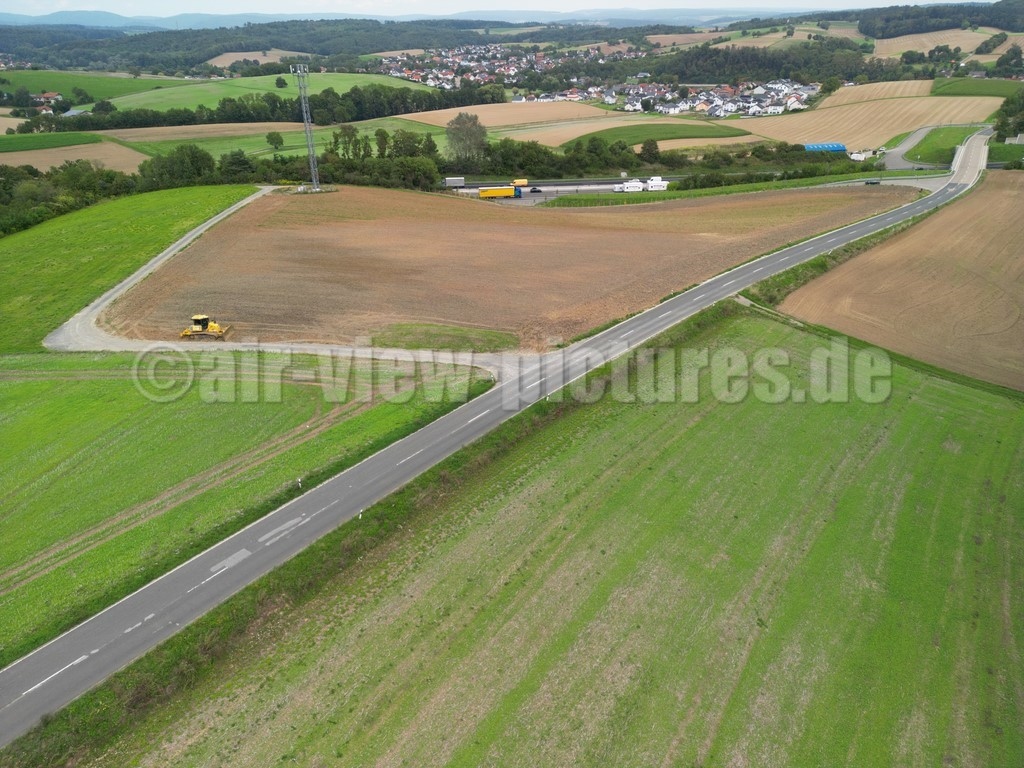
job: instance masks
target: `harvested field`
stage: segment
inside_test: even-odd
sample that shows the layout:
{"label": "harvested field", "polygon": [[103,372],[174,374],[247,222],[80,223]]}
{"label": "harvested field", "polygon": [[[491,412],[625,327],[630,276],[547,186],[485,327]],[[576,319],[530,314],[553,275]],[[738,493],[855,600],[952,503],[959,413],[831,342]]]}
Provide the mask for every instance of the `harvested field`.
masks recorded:
{"label": "harvested field", "polygon": [[1024,260],[1024,236],[1019,227],[1009,224],[1019,219],[1021,200],[1024,196],[1024,177],[1021,173],[990,171],[980,189],[910,230],[844,264],[790,295],[780,309],[804,320],[821,324],[932,364],[1024,391]]}
{"label": "harvested field", "polygon": [[175,339],[183,317],[203,310],[232,325],[236,339],[345,342],[372,336],[395,323],[431,323],[492,329],[515,333],[524,347],[545,348],[553,338],[567,339],[610,320],[653,305],[663,296],[779,246],[901,204],[915,197],[915,190],[887,186],[770,192],[611,209],[533,209],[437,195],[370,188],[344,188],[338,193],[315,196],[273,195],[261,198],[213,229],[117,302],[103,319],[112,331],[138,338]]}
{"label": "harvested field", "polygon": [[874,56],[880,58],[899,57],[904,51],[915,51],[926,52],[940,45],[947,45],[952,49],[959,46],[964,52],[971,53],[976,47],[999,31],[991,28],[981,28],[988,31],[976,31],[953,29],[876,40]]}
{"label": "harvested field", "polygon": [[711,32],[700,32],[696,33],[689,33],[649,35],[645,38],[652,44],[656,44],[660,43],[662,47],[685,46],[699,44],[706,42],[721,36],[721,33]]}
{"label": "harvested field", "polygon": [[208,64],[219,67],[226,67],[237,61],[245,60],[256,61],[260,63],[275,63],[280,62],[282,58],[302,56],[309,57],[310,53],[284,50],[273,48],[265,51],[226,52],[208,60]]}
{"label": "harvested field", "polygon": [[[624,126],[640,124],[678,124],[679,120],[675,118],[653,118],[641,116],[631,116],[620,113],[611,113],[601,110],[607,117],[596,117],[585,119],[564,121],[545,125],[503,130],[502,135],[521,141],[536,141],[541,144],[554,147],[560,146],[564,143],[597,131]],[[715,143],[713,139],[702,139],[702,144]]]}
{"label": "harvested field", "polygon": [[369,55],[382,58],[408,55],[415,56],[423,54],[425,50],[421,48],[411,48],[407,49],[378,52]]}
{"label": "harvested field", "polygon": [[543,123],[554,121],[612,118],[619,117],[615,113],[588,105],[566,101],[562,102],[529,103],[519,104],[511,103],[478,105],[402,115],[403,119],[411,120],[437,126],[445,126],[462,111],[477,115],[481,123],[488,128]]}
{"label": "harvested field", "polygon": [[735,37],[727,42],[720,43],[715,47],[726,47],[730,46],[743,47],[770,47],[782,41],[788,39],[783,31],[773,33],[765,33],[756,37],[752,36],[742,37]]}
{"label": "harvested field", "polygon": [[154,141],[184,139],[194,139],[233,136],[248,136],[274,131],[282,132],[303,130],[303,123],[269,122],[262,123],[230,123],[202,125],[115,129],[95,132],[100,135],[105,135],[126,141]]}
{"label": "harvested field", "polygon": [[854,149],[881,146],[893,136],[925,126],[982,122],[1000,107],[1003,99],[996,97],[961,97],[955,98],[913,97],[883,103],[867,102],[780,116],[762,117],[745,120],[740,123],[743,128],[771,139],[797,143],[828,141],[839,141]]}
{"label": "harvested field", "polygon": [[148,158],[143,154],[113,142],[105,141],[96,143],[84,144],[41,150],[0,153],[0,164],[13,166],[28,165],[44,171],[68,161],[89,160],[104,168],[129,173],[136,172],[140,163]]}
{"label": "harvested field", "polygon": [[916,97],[924,97],[929,95],[934,81],[930,80],[910,80],[904,81],[881,82],[841,88],[823,100],[818,109],[822,109],[881,99]]}
{"label": "harvested field", "polygon": [[0,131],[5,133],[9,129],[16,129],[24,120],[20,118],[14,118],[5,114],[0,116]]}
{"label": "harvested field", "polygon": [[1007,52],[1014,45],[1024,48],[1024,34],[1008,34],[1007,40],[993,51],[994,54],[999,55]]}
{"label": "harvested field", "polygon": [[[763,139],[758,136],[740,136],[717,138],[685,139],[673,139],[658,141],[659,150],[684,149],[690,149],[702,147],[714,147],[724,145],[751,143],[757,143]],[[638,151],[642,148],[642,144],[634,146],[634,150]]]}

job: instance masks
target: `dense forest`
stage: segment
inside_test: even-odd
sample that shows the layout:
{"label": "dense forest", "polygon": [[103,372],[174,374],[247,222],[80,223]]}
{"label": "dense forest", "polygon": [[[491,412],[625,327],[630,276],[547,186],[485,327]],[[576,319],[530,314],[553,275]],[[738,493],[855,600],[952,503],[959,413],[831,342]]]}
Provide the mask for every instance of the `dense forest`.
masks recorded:
{"label": "dense forest", "polygon": [[[0,51],[37,65],[59,69],[128,70],[134,68],[171,74],[192,71],[208,60],[228,51],[257,51],[275,48],[309,53],[316,63],[332,68],[357,66],[359,56],[375,52],[411,48],[445,48],[491,42],[514,43],[526,40],[540,44],[574,45],[609,39],[641,39],[647,34],[693,31],[688,27],[651,26],[621,30],[602,27],[552,25],[522,33],[488,34],[491,22],[476,20],[427,20],[404,22],[383,22],[361,19],[292,21],[245,25],[241,27],[126,34],[120,30],[99,30],[83,27],[31,26],[0,26]],[[517,25],[501,24],[504,30]]]}

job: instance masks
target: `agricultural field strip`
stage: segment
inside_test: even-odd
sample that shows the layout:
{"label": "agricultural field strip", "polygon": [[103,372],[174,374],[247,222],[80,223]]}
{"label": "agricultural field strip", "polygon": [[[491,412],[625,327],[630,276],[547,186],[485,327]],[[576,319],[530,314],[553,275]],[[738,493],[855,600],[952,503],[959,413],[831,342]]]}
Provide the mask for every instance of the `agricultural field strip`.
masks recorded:
{"label": "agricultural field strip", "polygon": [[56,711],[121,668],[335,528],[357,517],[362,511],[534,403],[587,374],[592,369],[663,332],[679,322],[758,281],[818,255],[950,202],[976,183],[985,162],[985,135],[977,134],[956,157],[952,181],[940,191],[895,210],[819,236],[736,267],[592,337],[544,357],[539,364],[504,374],[496,387],[409,436],[385,448],[236,533],[0,672],[0,748],[31,727],[46,713]]}

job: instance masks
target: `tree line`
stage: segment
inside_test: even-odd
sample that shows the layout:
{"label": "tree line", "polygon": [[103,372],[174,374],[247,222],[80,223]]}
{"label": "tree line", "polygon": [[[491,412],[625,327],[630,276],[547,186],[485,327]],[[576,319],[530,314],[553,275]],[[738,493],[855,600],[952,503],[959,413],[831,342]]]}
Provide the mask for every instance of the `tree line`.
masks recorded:
{"label": "tree line", "polygon": [[[15,128],[16,133],[87,131],[147,127],[263,122],[301,122],[303,118],[299,99],[282,97],[273,92],[222,98],[215,107],[175,108],[166,110],[140,109],[117,110],[109,101],[98,102],[90,114],[67,116],[35,115]],[[341,95],[330,87],[319,93],[309,95],[309,104],[313,123],[323,126],[439,109],[505,102],[505,91],[498,85],[480,85],[464,80],[461,88],[451,90],[399,88],[375,84],[356,86]]]}

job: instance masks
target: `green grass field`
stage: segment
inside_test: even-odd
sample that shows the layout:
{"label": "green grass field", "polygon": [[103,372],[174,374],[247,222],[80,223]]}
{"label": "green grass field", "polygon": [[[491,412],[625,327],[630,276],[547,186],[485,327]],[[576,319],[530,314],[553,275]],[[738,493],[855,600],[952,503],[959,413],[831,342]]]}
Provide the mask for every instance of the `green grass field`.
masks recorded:
{"label": "green grass field", "polygon": [[662,123],[639,124],[617,127],[594,132],[565,143],[562,147],[566,148],[579,141],[585,142],[592,137],[600,137],[610,143],[622,141],[630,145],[639,144],[648,139],[662,140],[677,139],[712,139],[748,135],[748,131],[730,126],[707,122],[687,121],[680,120],[678,125]]}
{"label": "green grass field", "polygon": [[[115,741],[78,765],[502,765],[542,766],[679,765],[1018,765],[1024,762],[1024,668],[1020,663],[1024,551],[1017,545],[1024,530],[1024,403],[895,364],[889,397],[797,402],[783,393],[807,387],[812,361],[835,353],[832,340],[743,313],[706,332],[663,344],[656,368],[641,364],[626,386],[588,406],[543,405],[368,514],[403,522],[386,544],[359,557],[297,608],[266,611],[234,655],[142,723],[117,725]],[[742,395],[739,361],[775,354],[771,387]],[[117,703],[109,686],[74,707],[79,717]],[[689,372],[703,349],[717,362],[692,385]],[[850,391],[868,393],[869,372],[855,364]],[[337,549],[346,532],[339,531],[320,556]]]}
{"label": "green grass field", "polygon": [[[275,153],[266,140],[267,131],[263,127],[249,135],[203,138],[195,137],[179,140],[145,141],[124,141],[125,145],[150,156],[167,153],[181,144],[193,144],[207,151],[215,158],[239,149],[252,156],[270,156]],[[369,135],[373,140],[375,131],[382,127],[390,133],[400,129],[419,135],[431,135],[442,153],[447,146],[445,129],[413,121],[392,117],[381,118],[353,123],[361,135]],[[304,130],[280,130],[284,143],[277,153],[283,155],[307,155]],[[330,142],[337,126],[314,128],[314,140],[318,149]],[[238,124],[239,129],[244,131],[246,124]]]}
{"label": "green grass field", "polygon": [[[117,98],[114,102],[118,109],[146,108],[160,110],[175,108],[186,108],[193,109],[201,104],[214,109],[222,98],[239,98],[247,94],[275,93],[283,98],[296,99],[298,95],[297,82],[293,76],[282,75],[288,85],[283,88],[276,88],[277,74],[264,76],[207,81],[189,81],[196,83],[187,89],[164,89],[132,94]],[[311,73],[308,77],[308,86],[310,94],[317,94],[331,87],[340,95],[355,86],[364,87],[373,84],[399,88],[428,89],[425,85],[381,75],[322,73]]]}
{"label": "green grass field", "polygon": [[373,336],[372,346],[387,348],[490,352],[514,349],[519,345],[518,337],[510,333],[479,328],[423,323],[398,323],[390,326],[383,332]]}
{"label": "green grass field", "polygon": [[69,99],[73,99],[73,89],[77,87],[86,91],[94,100],[111,100],[128,95],[157,89],[161,92],[174,87],[194,85],[201,81],[172,78],[134,78],[124,75],[43,70],[5,70],[0,76],[8,80],[11,84],[4,89],[13,91],[20,87],[26,87],[31,93],[58,92]]}
{"label": "green grass field", "polygon": [[989,155],[988,158],[990,162],[1009,162],[1024,159],[1024,145],[1007,144],[990,142],[988,146]]}
{"label": "green grass field", "polygon": [[1005,98],[1013,94],[1024,86],[1024,82],[1008,80],[964,78],[938,78],[934,80],[931,92],[932,95],[946,96],[997,96]]}
{"label": "green grass field", "polygon": [[979,130],[975,127],[948,127],[934,129],[928,132],[922,141],[904,153],[905,158],[913,162],[919,162],[934,164],[947,164],[952,162],[955,148],[961,144],[970,136]]}
{"label": "green grass field", "polygon": [[242,185],[175,189],[116,199],[57,218],[0,240],[0,265],[6,278],[0,283],[0,308],[5,319],[0,331],[0,354],[41,351],[40,343],[47,334],[203,221],[255,191],[254,187]]}
{"label": "green grass field", "polygon": [[[193,354],[194,381],[181,398],[159,403],[144,396],[133,376],[135,357],[130,355],[37,355],[0,357],[0,425],[6,450],[0,458],[0,476],[4,482],[3,521],[6,545],[0,552],[0,667],[256,518],[297,490],[296,477],[312,479],[326,467],[348,465],[450,407],[441,401],[440,381],[429,378],[415,395],[395,394],[397,382],[413,383],[415,370],[401,371],[364,362],[353,363],[349,380],[330,379],[327,392],[316,386],[290,384],[289,368],[298,367],[322,371],[322,363],[209,349]],[[469,387],[468,370],[440,370],[454,385]],[[186,386],[184,367],[176,377]]]}
{"label": "green grass field", "polygon": [[73,132],[51,133],[0,135],[0,153],[20,151],[27,151],[47,149],[85,144],[99,143],[103,140],[99,135],[87,133]]}

